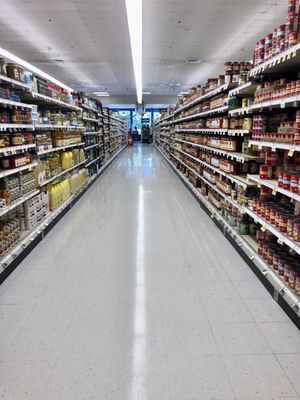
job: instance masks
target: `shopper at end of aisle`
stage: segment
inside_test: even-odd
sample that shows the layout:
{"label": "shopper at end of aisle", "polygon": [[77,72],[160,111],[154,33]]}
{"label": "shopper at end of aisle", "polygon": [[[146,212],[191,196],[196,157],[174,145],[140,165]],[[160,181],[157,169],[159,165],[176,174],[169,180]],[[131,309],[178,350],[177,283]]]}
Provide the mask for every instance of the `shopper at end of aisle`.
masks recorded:
{"label": "shopper at end of aisle", "polygon": [[128,132],[128,145],[132,146],[133,144],[132,130],[130,129]]}

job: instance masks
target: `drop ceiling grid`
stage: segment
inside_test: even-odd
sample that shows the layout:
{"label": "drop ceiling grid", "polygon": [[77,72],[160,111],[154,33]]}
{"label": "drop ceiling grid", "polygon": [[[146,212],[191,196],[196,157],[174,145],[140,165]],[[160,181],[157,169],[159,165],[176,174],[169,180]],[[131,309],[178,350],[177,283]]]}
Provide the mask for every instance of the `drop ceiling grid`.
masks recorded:
{"label": "drop ceiling grid", "polygon": [[[106,87],[115,95],[134,93],[134,80],[125,6],[125,0],[0,0],[0,29],[1,45],[16,54],[39,66],[59,79],[86,88],[91,91],[102,90]],[[222,70],[222,64],[229,59],[234,60],[250,59],[256,41],[285,21],[287,0],[143,0],[144,11],[143,58],[143,70],[144,90],[150,90],[155,94],[175,94],[193,85],[204,82],[210,76],[217,76]],[[197,65],[184,64],[184,61],[190,58],[200,58],[203,64]],[[161,87],[160,83],[182,83],[178,87],[167,85]],[[56,59],[64,60],[63,66],[52,62]]]}

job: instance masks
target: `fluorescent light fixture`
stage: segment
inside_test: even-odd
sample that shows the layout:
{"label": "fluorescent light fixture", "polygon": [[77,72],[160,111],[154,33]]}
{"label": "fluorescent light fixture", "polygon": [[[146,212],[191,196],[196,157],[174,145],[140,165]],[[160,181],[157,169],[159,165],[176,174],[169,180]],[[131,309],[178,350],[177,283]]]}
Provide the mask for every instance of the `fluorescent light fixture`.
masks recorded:
{"label": "fluorescent light fixture", "polygon": [[142,94],[150,95],[152,93],[149,91],[144,91],[146,92],[142,92]]}
{"label": "fluorescent light fixture", "polygon": [[94,92],[92,93],[99,97],[107,97],[111,95],[107,92]]}
{"label": "fluorescent light fixture", "polygon": [[184,95],[191,93],[188,91],[181,91],[183,92],[179,92],[179,94]]}
{"label": "fluorescent light fixture", "polygon": [[142,103],[142,0],[125,0],[128,24],[130,37],[132,57],[135,79],[137,98],[138,103]]}
{"label": "fluorescent light fixture", "polygon": [[74,90],[63,83],[57,80],[48,74],[36,67],[22,59],[14,55],[8,51],[0,47],[0,56],[7,58],[11,61],[15,62],[17,64],[41,77],[46,79],[70,92],[74,91]]}

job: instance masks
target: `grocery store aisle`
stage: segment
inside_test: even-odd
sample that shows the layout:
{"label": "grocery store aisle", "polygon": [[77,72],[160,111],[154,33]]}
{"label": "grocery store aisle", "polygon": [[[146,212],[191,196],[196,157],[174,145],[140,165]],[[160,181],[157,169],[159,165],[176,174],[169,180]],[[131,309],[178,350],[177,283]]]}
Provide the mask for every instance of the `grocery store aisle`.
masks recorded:
{"label": "grocery store aisle", "polygon": [[152,146],[139,145],[124,151],[120,157],[17,269],[0,288],[0,396],[6,400],[41,399],[45,400],[104,399],[136,400],[261,399],[299,399],[300,334],[279,307],[271,298],[251,271],[202,210],[192,196]]}

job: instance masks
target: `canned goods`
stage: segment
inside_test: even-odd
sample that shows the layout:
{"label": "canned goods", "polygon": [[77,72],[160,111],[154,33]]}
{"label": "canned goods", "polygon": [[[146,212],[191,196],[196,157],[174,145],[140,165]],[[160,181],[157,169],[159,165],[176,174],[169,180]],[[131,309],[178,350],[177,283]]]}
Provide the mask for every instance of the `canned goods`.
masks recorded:
{"label": "canned goods", "polygon": [[290,190],[291,182],[291,173],[289,172],[283,172],[283,183],[282,187],[286,190]]}
{"label": "canned goods", "polygon": [[268,165],[261,165],[260,168],[260,179],[267,180],[268,180],[272,179],[273,171],[272,166]]}
{"label": "canned goods", "polygon": [[290,191],[294,193],[298,193],[299,177],[299,175],[294,173],[292,174],[291,175],[291,180],[290,187]]}

